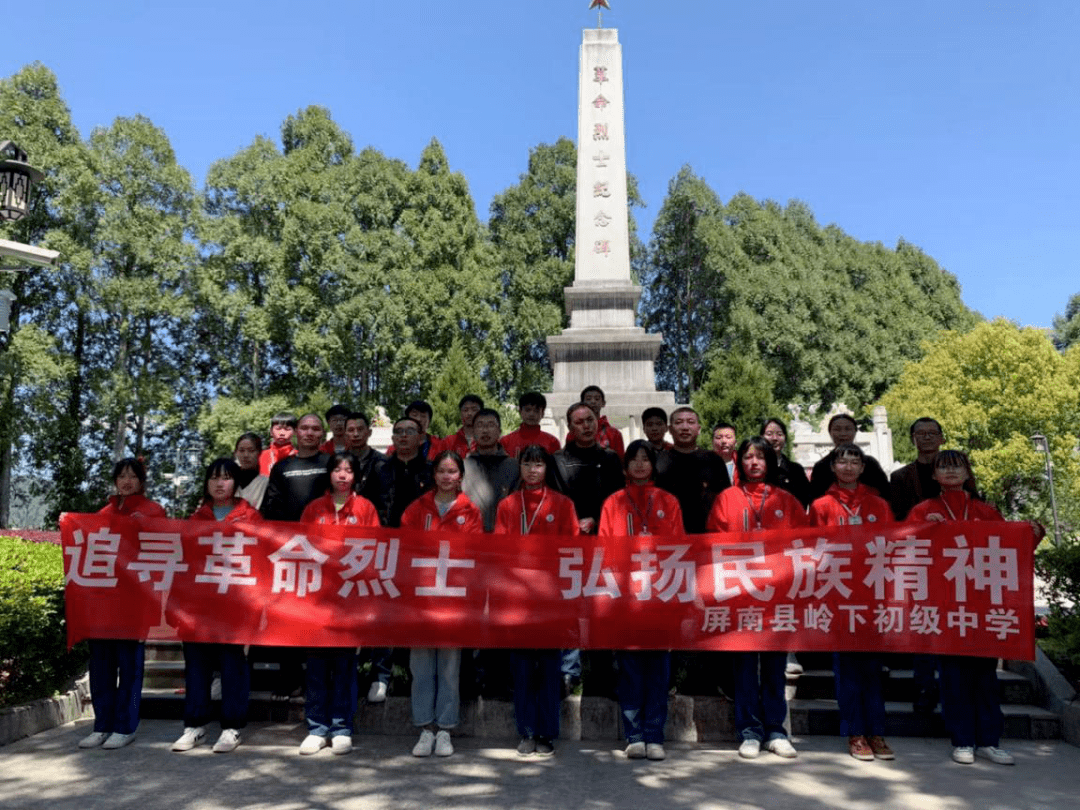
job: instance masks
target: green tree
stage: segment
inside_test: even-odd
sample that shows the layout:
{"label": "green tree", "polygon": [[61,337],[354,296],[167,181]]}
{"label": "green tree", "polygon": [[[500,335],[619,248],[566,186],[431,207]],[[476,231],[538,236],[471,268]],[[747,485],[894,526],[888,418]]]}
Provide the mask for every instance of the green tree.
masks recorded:
{"label": "green tree", "polygon": [[504,301],[501,309],[506,338],[505,346],[510,365],[505,379],[496,382],[496,389],[507,398],[531,390],[547,390],[552,383],[545,337],[561,332],[566,324],[563,289],[573,283],[576,210],[576,147],[569,139],[561,138],[554,144],[541,144],[530,150],[527,171],[519,177],[518,183],[495,197],[491,204],[488,228],[501,270]]}
{"label": "green tree", "polygon": [[448,351],[438,373],[433,380],[429,390],[428,400],[432,407],[433,413],[430,429],[434,435],[445,436],[456,432],[460,426],[460,415],[459,404],[462,397],[467,394],[477,394],[485,403],[487,407],[498,407],[493,401],[487,386],[475,366],[469,360],[468,355],[460,340],[455,340]]}
{"label": "green tree", "polygon": [[770,397],[776,383],[773,374],[758,357],[729,353],[713,352],[708,359],[706,379],[692,397],[692,405],[699,415],[702,426],[701,444],[710,447],[711,427],[721,421],[732,423],[740,437],[757,435],[763,420],[782,411]]}
{"label": "green tree", "polygon": [[85,176],[87,151],[71,121],[71,116],[53,73],[37,62],[0,81],[0,133],[27,150],[31,164],[45,173],[44,179],[35,185],[29,215],[18,223],[0,223],[0,237],[31,244],[41,243],[61,251],[60,266],[2,276],[13,292],[10,333],[0,336],[0,525],[7,525],[13,466],[26,461],[47,474],[33,476],[39,482],[36,493],[70,509],[85,508],[87,471],[80,437],[83,416],[80,364],[79,318],[74,304],[80,271],[71,261],[71,240],[87,241],[87,232],[61,211],[57,201]]}
{"label": "green tree", "polygon": [[1050,525],[1049,493],[1043,475],[1045,457],[1034,449],[1030,436],[1039,432],[1048,438],[1055,470],[1055,482],[1062,519],[1070,531],[1080,517],[1080,460],[1075,453],[1076,437],[1080,430],[1080,347],[1059,353],[1043,330],[1019,327],[1003,319],[980,324],[967,333],[948,331],[926,345],[923,359],[908,364],[895,384],[880,401],[906,424],[925,414],[938,419],[944,428],[947,446],[968,451],[980,484],[989,499],[1009,518],[1034,518]]}
{"label": "green tree", "polygon": [[1064,350],[1080,342],[1080,293],[1076,293],[1070,297],[1063,315],[1055,315],[1053,322],[1053,341],[1058,350]]}

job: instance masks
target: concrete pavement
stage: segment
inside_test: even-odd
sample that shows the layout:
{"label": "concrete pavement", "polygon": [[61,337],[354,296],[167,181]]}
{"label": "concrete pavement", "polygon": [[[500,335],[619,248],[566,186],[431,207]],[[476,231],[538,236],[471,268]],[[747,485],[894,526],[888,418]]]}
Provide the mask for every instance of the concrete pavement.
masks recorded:
{"label": "concrete pavement", "polygon": [[[133,745],[120,751],[78,750],[75,744],[92,728],[89,720],[71,723],[0,748],[0,807],[4,810],[160,810],[219,810],[223,808],[346,810],[398,810],[535,808],[539,810],[647,810],[654,807],[669,810],[823,810],[834,808],[863,810],[1075,810],[1080,804],[1080,749],[1061,741],[1004,741],[1018,761],[1014,768],[981,761],[970,767],[952,764],[947,739],[890,738],[898,756],[896,762],[858,762],[848,756],[840,739],[831,737],[795,738],[800,758],[786,761],[765,753],[756,761],[739,760],[732,744],[669,744],[666,762],[627,761],[618,742],[560,742],[554,759],[517,758],[515,740],[455,737],[456,754],[446,759],[411,757],[412,736],[355,736],[353,753],[337,757],[327,751],[301,758],[296,750],[305,732],[302,724],[251,724],[237,752],[215,756],[207,744],[182,755],[168,751],[181,729],[176,721],[145,720]],[[210,741],[216,738],[217,727],[209,728]]]}

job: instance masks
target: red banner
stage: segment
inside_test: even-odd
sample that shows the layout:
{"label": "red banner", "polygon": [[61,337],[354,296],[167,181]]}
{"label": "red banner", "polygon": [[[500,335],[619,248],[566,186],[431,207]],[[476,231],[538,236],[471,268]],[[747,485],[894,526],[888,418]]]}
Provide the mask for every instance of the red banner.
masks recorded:
{"label": "red banner", "polygon": [[61,519],[70,643],[86,638],[159,638],[285,646],[510,647],[551,648],[944,652],[1031,660],[1034,656],[1032,556],[1035,541],[1027,523],[933,523],[887,527],[862,526],[671,537],[577,537],[477,535],[278,523],[233,524],[66,513]]}

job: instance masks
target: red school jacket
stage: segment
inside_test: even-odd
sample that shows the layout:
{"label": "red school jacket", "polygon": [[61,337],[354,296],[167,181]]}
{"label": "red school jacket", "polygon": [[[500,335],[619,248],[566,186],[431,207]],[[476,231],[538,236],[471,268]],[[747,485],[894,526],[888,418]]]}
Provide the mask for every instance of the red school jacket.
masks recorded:
{"label": "red school jacket", "polygon": [[811,523],[815,526],[835,526],[864,524],[887,525],[895,522],[889,503],[876,494],[873,489],[863,484],[858,484],[854,490],[845,489],[834,483],[822,497],[815,500],[810,509]]}
{"label": "red school jacket", "polygon": [[[250,522],[261,522],[263,519],[259,510],[242,498],[234,498],[237,502],[229,513],[220,522],[227,523]],[[189,520],[216,521],[211,502],[204,502],[189,518]]]}
{"label": "red school jacket", "polygon": [[603,504],[599,523],[598,536],[685,535],[680,505],[675,496],[650,483],[642,486],[632,484],[608,497]]}
{"label": "red school jacket", "polygon": [[552,455],[560,450],[561,446],[557,437],[544,431],[538,426],[522,425],[516,430],[502,437],[500,442],[508,455],[513,458],[517,457],[520,451],[529,446],[535,444],[539,445]]}
{"label": "red school jacket", "polygon": [[376,508],[369,500],[355,493],[351,493],[340,509],[336,508],[331,491],[308,504],[301,515],[301,522],[308,524],[353,525],[368,527],[376,527],[380,525]]}
{"label": "red school jacket", "polygon": [[150,518],[167,517],[166,510],[159,504],[149,499],[143,494],[129,495],[122,499],[117,495],[111,496],[104,507],[97,514],[115,514],[134,517],[145,517]]}
{"label": "red school jacket", "polygon": [[1004,521],[1003,516],[992,506],[980,500],[974,499],[967,491],[953,492],[942,491],[938,497],[922,501],[911,508],[905,523],[925,522],[932,514],[939,515],[946,520],[975,520]]}
{"label": "red school jacket", "polygon": [[578,535],[580,530],[572,499],[545,486],[535,490],[522,489],[511,493],[499,503],[493,533],[512,535]]}
{"label": "red school jacket", "polygon": [[401,528],[436,531],[451,531],[465,533],[484,533],[484,527],[482,513],[463,493],[459,494],[444,516],[440,516],[434,497],[436,490],[430,490],[408,506],[403,513],[400,524]]}
{"label": "red school jacket", "polygon": [[707,522],[708,531],[750,531],[762,529],[798,528],[809,525],[809,519],[803,506],[792,494],[774,484],[750,483],[727,488],[716,497]]}

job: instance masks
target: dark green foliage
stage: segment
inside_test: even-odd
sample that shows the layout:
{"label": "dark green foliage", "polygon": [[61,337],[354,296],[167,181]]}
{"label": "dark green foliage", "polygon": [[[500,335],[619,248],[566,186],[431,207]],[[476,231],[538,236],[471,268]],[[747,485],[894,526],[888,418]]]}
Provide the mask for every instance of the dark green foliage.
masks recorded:
{"label": "dark green foliage", "polygon": [[1039,642],[1047,656],[1076,683],[1080,678],[1080,541],[1072,539],[1057,547],[1048,545],[1035,554],[1035,573],[1044,582],[1049,605],[1048,635]]}
{"label": "dark green foliage", "polygon": [[1063,315],[1056,315],[1053,321],[1053,340],[1056,348],[1063,351],[1076,343],[1080,342],[1080,292],[1070,297]]}
{"label": "dark green foliage", "polygon": [[720,351],[758,360],[773,379],[773,389],[758,394],[763,400],[826,408],[840,401],[857,410],[875,401],[897,379],[905,362],[920,355],[920,343],[946,328],[963,330],[972,327],[978,318],[963,305],[956,280],[916,247],[900,239],[895,249],[857,241],[835,226],[820,227],[805,204],[794,200],[784,206],[738,194],[724,206],[708,185],[686,166],[672,182],[655,226],[643,286],[642,316],[646,328],[664,333],[665,343],[658,364],[658,384],[690,400],[702,385]]}
{"label": "dark green foliage", "polygon": [[9,706],[48,696],[65,688],[86,664],[87,655],[84,643],[67,651],[63,596],[64,586],[62,551],[59,546],[0,536],[0,706]]}

